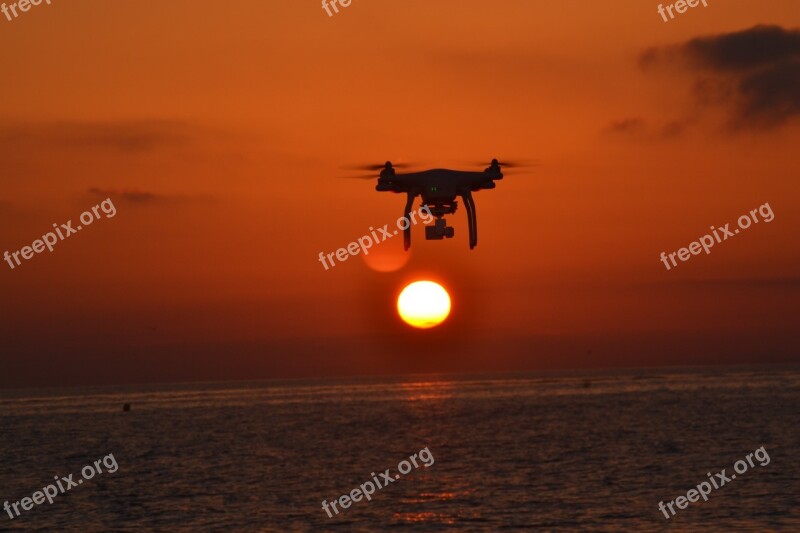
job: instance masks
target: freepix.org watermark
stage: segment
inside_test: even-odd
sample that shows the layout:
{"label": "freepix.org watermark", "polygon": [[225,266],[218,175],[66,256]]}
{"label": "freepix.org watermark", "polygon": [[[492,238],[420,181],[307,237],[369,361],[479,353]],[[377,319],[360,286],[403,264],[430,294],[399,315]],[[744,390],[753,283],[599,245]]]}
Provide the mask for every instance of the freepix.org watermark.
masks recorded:
{"label": "freepix.org watermark", "polygon": [[[725,475],[726,469],[716,474],[707,473],[708,481],[704,481],[697,485],[696,489],[690,489],[685,496],[680,496],[665,505],[663,501],[659,502],[658,509],[662,511],[666,519],[675,516],[676,512],[672,506],[676,506],[680,509],[686,509],[689,503],[693,503],[698,502],[701,496],[704,501],[708,501],[708,496],[714,489],[718,489],[737,478],[736,474],[742,474],[748,471],[748,467],[754,467],[753,456],[757,460],[762,467],[767,466],[770,462],[770,458],[766,451],[764,445],[752,453],[747,454],[746,460],[738,460],[734,465],[734,469],[736,473],[729,476]],[[667,513],[667,507],[671,513],[671,516]]]}
{"label": "freepix.org watermark", "polygon": [[[352,0],[322,0],[322,7],[327,13],[329,17],[332,17],[334,13],[340,13],[336,2],[342,7],[349,7]],[[331,7],[333,8],[333,12],[331,11]]]}
{"label": "freepix.org watermark", "polygon": [[[679,0],[673,4],[668,4],[665,11],[663,4],[659,4],[657,9],[659,14],[663,19],[664,22],[674,19],[673,7],[678,14],[682,14],[686,12],[689,7],[693,8],[698,6],[702,2],[703,7],[708,7],[707,0]],[[670,19],[667,19],[666,11],[669,13]]]}
{"label": "freepix.org watermark", "polygon": [[341,248],[336,251],[326,255],[322,252],[319,253],[319,260],[327,271],[330,268],[325,259],[330,260],[331,266],[335,266],[334,255],[340,262],[344,262],[351,256],[357,255],[362,251],[364,255],[368,255],[368,251],[373,245],[378,244],[399,234],[399,230],[407,230],[411,225],[417,223],[416,214],[419,213],[423,221],[423,224],[428,224],[435,218],[427,205],[424,205],[417,211],[410,212],[408,218],[404,216],[398,219],[396,224],[399,229],[392,232],[389,229],[389,223],[376,231],[381,233],[378,235],[372,226],[369,229],[371,234],[363,236],[356,241],[352,242],[345,248]]}
{"label": "freepix.org watermark", "polygon": [[322,508],[332,519],[333,515],[330,510],[331,507],[337,515],[341,512],[337,508],[337,503],[343,509],[348,509],[353,502],[358,502],[365,498],[369,501],[377,489],[381,489],[394,482],[400,478],[400,474],[405,475],[412,471],[412,462],[414,468],[419,468],[420,464],[416,461],[418,457],[421,462],[423,467],[427,468],[434,464],[434,459],[427,446],[417,453],[410,456],[407,460],[402,460],[397,466],[397,470],[401,473],[391,476],[391,469],[387,469],[380,475],[380,479],[376,476],[375,472],[371,472],[372,480],[361,484],[359,488],[353,489],[349,494],[345,494],[334,500],[329,503],[325,499],[322,503]]}
{"label": "freepix.org watermark", "polygon": [[740,233],[740,229],[747,229],[754,223],[758,224],[759,220],[756,214],[758,213],[765,222],[770,223],[774,218],[774,213],[767,202],[758,208],[750,211],[749,215],[747,214],[740,216],[737,222],[739,227],[731,231],[729,228],[730,224],[726,224],[718,228],[711,226],[712,234],[708,234],[700,238],[699,241],[692,242],[687,248],[682,248],[668,255],[663,251],[660,257],[666,268],[668,270],[677,265],[675,255],[683,262],[687,261],[693,255],[699,255],[702,249],[706,254],[710,254],[711,249],[716,243],[720,243],[735,235]]}
{"label": "freepix.org watermark", "polygon": [[[18,17],[17,8],[19,8],[20,12],[26,12],[30,10],[31,6],[38,6],[42,4],[43,0],[20,0],[17,2],[11,3],[8,7],[5,2],[0,5],[0,10],[6,17],[8,21],[12,21]],[[51,5],[51,0],[44,0],[47,5]],[[13,20],[11,14],[11,13],[13,13]]]}
{"label": "freepix.org watermark", "polygon": [[54,245],[81,230],[84,226],[90,225],[95,219],[99,220],[101,209],[108,219],[114,217],[116,213],[116,209],[109,197],[106,200],[81,214],[79,219],[82,224],[73,229],[71,220],[59,226],[55,223],[52,224],[56,232],[51,231],[42,236],[42,238],[34,241],[30,246],[26,246],[12,253],[4,251],[4,259],[8,264],[11,269],[21,265],[20,256],[25,260],[30,260],[35,254],[42,253],[46,247],[52,253]]}
{"label": "freepix.org watermark", "polygon": [[104,465],[108,473],[115,473],[118,469],[118,464],[112,453],[99,460],[94,461],[94,464],[85,466],[81,471],[82,479],[73,480],[74,473],[64,477],[54,476],[56,484],[49,484],[40,491],[34,492],[31,497],[26,497],[14,503],[5,502],[3,508],[12,520],[16,517],[20,517],[20,506],[24,512],[31,510],[34,506],[43,504],[45,500],[51,505],[55,497],[81,484],[86,480],[90,480],[97,474],[102,474],[104,470],[100,467]]}

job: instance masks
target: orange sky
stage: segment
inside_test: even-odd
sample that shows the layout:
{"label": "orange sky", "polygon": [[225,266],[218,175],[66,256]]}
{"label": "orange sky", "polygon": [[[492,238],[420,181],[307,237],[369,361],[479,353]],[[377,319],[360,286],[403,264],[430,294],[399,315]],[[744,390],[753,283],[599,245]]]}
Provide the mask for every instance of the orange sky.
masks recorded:
{"label": "orange sky", "polygon": [[[0,262],[0,289],[4,310],[0,333],[0,386],[421,372],[502,371],[561,367],[797,361],[798,246],[800,202],[797,113],[778,125],[731,127],[735,105],[706,102],[691,89],[709,78],[730,76],[675,59],[644,69],[639,59],[651,46],[668,51],[698,36],[715,36],[769,23],[791,31],[800,27],[800,6],[794,0],[709,2],[665,24],[656,12],[657,2],[424,1],[354,3],[330,18],[316,1],[55,2],[35,7],[12,22],[0,19],[0,252],[18,250],[106,197],[113,199],[118,212],[13,270]],[[402,215],[404,196],[374,192],[374,182],[338,179],[346,165],[410,159],[431,167],[478,169],[467,162],[494,158],[537,158],[541,165],[527,172],[508,173],[495,190],[476,193],[480,245],[469,252],[463,207],[454,215],[455,239],[425,242],[421,227],[415,227],[410,262],[397,273],[375,273],[358,257],[325,272],[317,258]],[[392,304],[403,282],[430,274],[451,290],[454,313],[444,327],[428,332],[412,331],[397,322]],[[776,216],[668,272],[658,258],[662,251],[673,252],[768,201]]]}

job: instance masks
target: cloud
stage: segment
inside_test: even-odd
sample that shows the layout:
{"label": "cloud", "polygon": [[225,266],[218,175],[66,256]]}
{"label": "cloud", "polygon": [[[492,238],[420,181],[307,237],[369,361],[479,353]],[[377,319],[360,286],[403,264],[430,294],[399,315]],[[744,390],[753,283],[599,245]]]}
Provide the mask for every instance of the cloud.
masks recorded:
{"label": "cloud", "polygon": [[606,129],[611,133],[628,134],[637,134],[643,132],[645,125],[644,119],[637,117],[633,117],[629,118],[625,118],[617,121],[613,121]]}
{"label": "cloud", "polygon": [[124,191],[102,189],[93,187],[88,190],[90,194],[99,198],[107,198],[118,199],[126,202],[140,204],[151,203],[168,199],[173,198],[149,192],[132,190]]}
{"label": "cloud", "polygon": [[683,48],[686,54],[703,66],[722,71],[747,71],[794,60],[800,59],[800,30],[786,30],[778,26],[759,25],[749,29],[731,33],[708,37],[698,37],[687,42]]}
{"label": "cloud", "polygon": [[761,124],[765,126],[780,125],[791,117],[800,114],[800,58],[790,62],[772,66],[744,78],[739,85],[739,91],[744,98],[744,102],[740,110],[740,117],[745,123]]}
{"label": "cloud", "polygon": [[800,30],[791,30],[775,26],[758,25],[748,29],[718,35],[698,37],[679,45],[647,49],[640,57],[639,65],[645,70],[663,65],[678,64],[687,65],[695,77],[693,93],[698,102],[707,105],[720,105],[726,108],[730,119],[728,127],[732,129],[751,128],[775,128],[800,115]]}
{"label": "cloud", "polygon": [[638,117],[631,117],[611,122],[604,130],[605,133],[613,135],[625,136],[630,138],[650,140],[660,140],[678,137],[683,134],[692,121],[688,120],[673,120],[660,125],[651,125],[645,119]]}
{"label": "cloud", "polygon": [[163,120],[137,120],[133,121],[109,121],[101,122],[79,121],[58,121],[23,124],[6,124],[0,126],[0,143],[31,142],[52,147],[78,148],[112,150],[128,153],[142,153],[166,146],[172,146],[186,143],[192,139],[195,127],[183,122]]}
{"label": "cloud", "polygon": [[190,203],[213,203],[217,201],[216,197],[205,195],[164,194],[134,189],[106,189],[98,187],[91,187],[86,191],[93,197],[99,199],[111,198],[112,200],[130,204],[144,205]]}

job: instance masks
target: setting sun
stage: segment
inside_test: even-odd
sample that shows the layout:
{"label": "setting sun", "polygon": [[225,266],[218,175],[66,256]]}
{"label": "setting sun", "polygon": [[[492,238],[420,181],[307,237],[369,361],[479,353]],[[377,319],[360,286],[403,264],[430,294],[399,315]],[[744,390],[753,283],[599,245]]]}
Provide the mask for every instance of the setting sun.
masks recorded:
{"label": "setting sun", "polygon": [[411,326],[419,328],[429,328],[439,325],[449,316],[451,305],[450,298],[446,290],[440,284],[430,281],[418,281],[410,284],[405,287],[398,298],[397,307],[400,317]]}

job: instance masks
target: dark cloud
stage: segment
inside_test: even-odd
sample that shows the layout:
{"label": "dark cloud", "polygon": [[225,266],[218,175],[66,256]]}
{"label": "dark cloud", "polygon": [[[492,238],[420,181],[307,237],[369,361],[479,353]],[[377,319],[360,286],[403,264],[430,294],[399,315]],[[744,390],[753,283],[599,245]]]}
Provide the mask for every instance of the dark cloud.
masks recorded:
{"label": "dark cloud", "polygon": [[645,122],[642,118],[636,117],[629,118],[625,118],[617,121],[613,121],[607,128],[607,131],[612,133],[629,134],[637,134],[643,132],[645,128]]}
{"label": "dark cloud", "polygon": [[781,124],[791,117],[800,114],[800,58],[774,65],[745,77],[739,84],[738,89],[743,98],[743,102],[740,109],[740,119],[746,123],[761,124],[768,126]]}
{"label": "dark cloud", "polygon": [[783,124],[800,114],[800,30],[790,30],[775,26],[760,25],[745,30],[712,36],[697,37],[677,46],[651,48],[640,56],[640,66],[645,69],[661,65],[677,63],[687,64],[696,77],[693,89],[693,93],[698,102],[705,105],[722,105],[728,108],[731,128],[772,128]]}
{"label": "dark cloud", "polygon": [[206,195],[166,194],[157,193],[135,189],[108,189],[97,187],[90,187],[87,192],[95,199],[103,199],[110,198],[116,202],[121,202],[130,204],[147,205],[166,204],[172,206],[179,204],[203,204],[214,203],[218,201],[217,197]]}
{"label": "dark cloud", "polygon": [[731,33],[692,39],[683,46],[684,52],[701,65],[720,71],[746,71],[780,63],[800,59],[800,30],[786,30],[778,26],[759,25],[749,29]]}
{"label": "dark cloud", "polygon": [[661,125],[651,125],[646,121],[639,117],[631,117],[611,122],[605,129],[605,133],[633,138],[649,140],[659,140],[677,137],[683,134],[686,129],[690,124],[690,120],[676,120],[670,121]]}
{"label": "dark cloud", "polygon": [[29,124],[8,124],[0,125],[0,141],[4,143],[33,142],[54,147],[97,149],[113,150],[130,153],[140,153],[166,146],[172,146],[185,143],[191,140],[195,128],[183,122],[160,120],[141,120],[137,121],[86,122],[82,121],[58,121]]}
{"label": "dark cloud", "polygon": [[659,133],[659,137],[664,138],[669,138],[681,136],[689,125],[691,121],[687,120],[672,120],[661,126]]}
{"label": "dark cloud", "polygon": [[639,57],[639,66],[644,70],[648,69],[662,63],[673,56],[674,48],[662,48],[652,47],[645,50]]}

